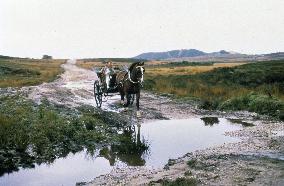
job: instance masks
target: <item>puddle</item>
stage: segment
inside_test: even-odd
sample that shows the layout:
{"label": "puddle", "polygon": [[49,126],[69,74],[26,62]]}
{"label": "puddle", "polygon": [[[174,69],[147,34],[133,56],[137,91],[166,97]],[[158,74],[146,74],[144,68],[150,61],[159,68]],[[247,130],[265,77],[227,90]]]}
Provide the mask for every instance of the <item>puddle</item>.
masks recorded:
{"label": "puddle", "polygon": [[245,127],[249,127],[256,126],[252,123],[247,122],[240,120],[242,119],[236,119],[228,118],[229,121],[233,123],[240,124]]}
{"label": "puddle", "polygon": [[164,166],[170,158],[178,158],[189,152],[206,148],[220,145],[224,143],[236,142],[240,139],[230,137],[223,135],[227,131],[239,130],[243,125],[237,125],[226,119],[222,118],[211,118],[195,118],[179,120],[162,120],[129,127],[120,132],[119,143],[97,150],[96,154],[92,156],[83,151],[75,154],[70,153],[67,157],[57,159],[51,165],[45,164],[37,165],[32,169],[25,169],[21,168],[18,172],[14,172],[9,174],[4,174],[0,179],[0,185],[10,186],[15,185],[19,186],[24,185],[34,186],[41,185],[43,186],[48,185],[73,185],[77,182],[89,181],[100,175],[108,173],[114,168],[129,166],[148,166],[156,168]]}
{"label": "puddle", "polygon": [[144,124],[141,128],[141,134],[147,139],[150,144],[149,153],[146,157],[146,165],[157,167],[161,167],[171,158],[175,158],[180,157],[189,152],[219,145],[230,142],[236,142],[240,139],[230,137],[224,135],[225,131],[230,131],[242,129],[242,125],[235,125],[226,119],[218,118],[210,118],[209,125],[207,119],[192,118],[192,119],[159,121],[151,123]]}
{"label": "puddle", "polygon": [[0,178],[0,185],[7,186],[45,186],[58,185],[67,186],[74,185],[79,180],[88,181],[92,179],[97,175],[105,174],[111,171],[111,166],[110,168],[109,163],[105,158],[99,157],[94,159],[88,156],[85,151],[74,154],[70,153],[66,158],[60,158],[56,160],[51,165],[45,164],[37,165],[32,169],[25,169],[21,168],[18,172],[14,172],[11,174],[6,174]]}

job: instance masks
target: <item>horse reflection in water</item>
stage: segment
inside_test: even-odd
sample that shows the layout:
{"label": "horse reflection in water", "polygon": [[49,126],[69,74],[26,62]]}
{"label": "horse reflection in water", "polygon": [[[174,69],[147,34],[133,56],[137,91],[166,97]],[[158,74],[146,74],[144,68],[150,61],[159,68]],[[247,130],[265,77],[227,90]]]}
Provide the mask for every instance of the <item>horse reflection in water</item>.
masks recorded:
{"label": "horse reflection in water", "polygon": [[109,161],[111,166],[113,166],[117,160],[121,161],[125,163],[129,166],[141,166],[145,165],[146,161],[144,160],[143,156],[147,151],[149,147],[149,146],[145,140],[141,138],[140,131],[141,125],[137,123],[137,127],[135,126],[131,126],[124,129],[122,133],[119,137],[119,142],[108,147],[106,147],[100,150],[100,156],[105,158]]}

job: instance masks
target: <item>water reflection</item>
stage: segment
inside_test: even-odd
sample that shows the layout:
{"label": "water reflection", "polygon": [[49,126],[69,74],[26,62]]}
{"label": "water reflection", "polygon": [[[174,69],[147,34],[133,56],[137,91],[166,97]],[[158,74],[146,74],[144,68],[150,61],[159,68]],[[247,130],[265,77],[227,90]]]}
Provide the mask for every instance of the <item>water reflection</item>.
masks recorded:
{"label": "water reflection", "polygon": [[219,119],[216,117],[202,117],[204,118],[200,118],[204,123],[205,126],[213,126],[214,124],[218,124],[219,123]]}
{"label": "water reflection", "polygon": [[142,140],[141,137],[141,126],[142,125],[138,124],[137,127],[133,126],[125,128],[118,138],[118,142],[102,149],[100,151],[100,156],[106,158],[109,162],[112,167],[116,163],[114,162],[119,161],[123,162],[129,166],[141,166],[145,165],[145,160],[143,157],[144,154],[147,153],[149,146],[144,138]]}
{"label": "water reflection", "polygon": [[[243,126],[234,124],[229,120],[222,118],[212,118],[195,118],[179,120],[162,120],[141,124],[136,119],[136,125],[124,128],[116,128],[115,131],[117,137],[112,144],[99,149],[93,148],[96,146],[87,146],[83,151],[77,152],[72,147],[73,151],[68,150],[68,155],[62,152],[60,157],[56,156],[52,164],[43,163],[41,164],[35,164],[35,169],[24,169],[20,168],[20,170],[11,174],[6,174],[0,178],[0,185],[56,185],[73,185],[77,182],[88,181],[99,175],[109,173],[114,167],[127,166],[142,166],[163,167],[170,158],[178,158],[189,152],[223,144],[227,142],[235,142],[239,139],[228,137],[223,134],[227,131],[238,130]],[[9,158],[16,162],[17,159]]]}

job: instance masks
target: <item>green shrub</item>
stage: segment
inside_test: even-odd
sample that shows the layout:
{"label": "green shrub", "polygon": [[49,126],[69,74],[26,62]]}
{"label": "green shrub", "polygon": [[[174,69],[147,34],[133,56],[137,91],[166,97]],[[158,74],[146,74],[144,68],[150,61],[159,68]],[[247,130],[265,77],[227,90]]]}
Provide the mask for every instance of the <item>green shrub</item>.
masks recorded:
{"label": "green shrub", "polygon": [[284,107],[284,102],[274,97],[272,97],[265,95],[253,93],[250,93],[250,94],[238,97],[232,98],[222,103],[219,107],[220,109],[225,110],[247,110],[253,112],[255,112],[261,114],[265,114],[273,117],[277,117],[280,119],[282,118],[281,113],[283,113]]}
{"label": "green shrub", "polygon": [[0,175],[8,171],[17,170],[17,168],[25,166],[28,167],[33,166],[33,163],[52,162],[58,157],[64,157],[70,152],[76,152],[86,148],[90,150],[95,149],[95,146],[99,143],[105,142],[106,138],[114,137],[118,134],[112,133],[107,133],[108,127],[93,111],[88,111],[66,115],[55,107],[49,104],[45,101],[39,106],[33,104],[31,101],[27,100],[20,96],[1,96],[0,101]]}
{"label": "green shrub", "polygon": [[[178,97],[189,97],[201,100],[200,101],[199,108],[210,110],[216,109],[231,110],[246,110],[259,113],[260,114],[266,114],[280,119],[283,118],[284,83],[284,63],[283,59],[278,61],[270,61],[250,63],[234,67],[217,68],[211,71],[190,75],[177,74],[173,75],[156,75],[146,76],[145,89],[165,93],[169,93],[177,96]],[[257,94],[253,94],[252,92],[257,92]],[[174,63],[170,64],[174,67]]]}
{"label": "green shrub", "polygon": [[192,186],[197,185],[198,181],[194,178],[177,178],[176,180],[172,181],[167,180],[165,179],[161,180],[161,184],[164,186]]}
{"label": "green shrub", "polygon": [[154,90],[155,86],[156,86],[156,82],[154,80],[150,79],[146,79],[144,83],[144,88],[148,90],[152,90],[150,91]]}

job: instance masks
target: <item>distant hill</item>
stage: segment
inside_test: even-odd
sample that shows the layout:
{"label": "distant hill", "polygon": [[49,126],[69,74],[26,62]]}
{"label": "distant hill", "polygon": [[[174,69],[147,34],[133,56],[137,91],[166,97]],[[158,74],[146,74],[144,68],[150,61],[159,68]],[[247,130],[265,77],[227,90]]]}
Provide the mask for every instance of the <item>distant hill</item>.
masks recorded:
{"label": "distant hill", "polygon": [[79,60],[82,60],[80,61],[89,62],[105,62],[109,61],[116,62],[127,62],[131,63],[145,61],[148,61],[144,59],[142,60],[134,58],[84,58]]}
{"label": "distant hill", "polygon": [[199,50],[193,49],[184,49],[180,50],[173,50],[165,52],[153,52],[143,53],[137,56],[133,57],[133,59],[159,60],[179,61],[183,60],[188,61],[202,62],[203,61],[252,61],[273,60],[284,59],[284,52],[273,53],[269,54],[251,55],[238,53],[224,50],[222,50],[215,52],[207,53]]}
{"label": "distant hill", "polygon": [[206,53],[202,51],[194,49],[185,49],[181,50],[173,50],[165,52],[153,52],[143,53],[133,58],[138,59],[142,59],[153,60],[162,59],[175,58],[192,57],[201,56],[206,55]]}
{"label": "distant hill", "polygon": [[29,58],[15,57],[9,56],[1,55],[0,54],[0,59],[27,59]]}
{"label": "distant hill", "polygon": [[263,56],[274,58],[275,59],[276,58],[283,59],[284,57],[284,52],[279,52],[275,53],[266,54]]}
{"label": "distant hill", "polygon": [[15,59],[15,57],[6,56],[2,55],[0,55],[0,59]]}

